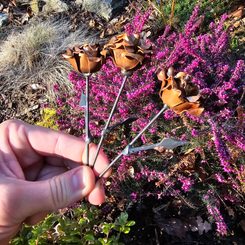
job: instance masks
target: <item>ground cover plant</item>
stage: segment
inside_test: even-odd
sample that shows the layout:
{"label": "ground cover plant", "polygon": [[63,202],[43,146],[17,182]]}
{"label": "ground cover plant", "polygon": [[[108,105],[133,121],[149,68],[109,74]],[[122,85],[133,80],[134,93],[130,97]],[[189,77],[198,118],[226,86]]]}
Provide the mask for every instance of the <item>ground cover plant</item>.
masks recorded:
{"label": "ground cover plant", "polygon": [[[163,101],[159,93],[164,81],[159,80],[159,72],[173,68],[175,75],[182,71],[188,74],[192,83],[199,89],[202,114],[198,117],[189,112],[177,113],[172,109],[167,110],[137,142],[137,146],[159,142],[163,138],[172,138],[189,143],[170,151],[160,147],[153,150],[123,157],[114,168],[112,177],[105,183],[107,190],[107,203],[99,208],[91,207],[86,203],[64,210],[59,213],[48,216],[44,222],[33,228],[24,226],[22,234],[11,242],[15,244],[58,244],[118,244],[122,242],[126,244],[180,244],[184,241],[191,243],[221,242],[242,244],[245,224],[244,213],[245,172],[244,163],[244,59],[234,58],[231,47],[229,28],[226,14],[206,25],[206,21],[198,5],[182,29],[174,29],[169,26],[158,32],[157,36],[150,36],[145,28],[152,20],[153,9],[142,12],[138,11],[132,21],[124,28],[127,34],[138,32],[147,39],[152,48],[152,53],[147,55],[143,64],[129,77],[119,101],[116,112],[112,119],[112,128],[104,143],[103,148],[112,160],[162,107]],[[63,130],[80,137],[84,137],[84,109],[79,106],[81,94],[85,92],[85,78],[73,70],[68,77],[74,89],[66,93],[59,83],[54,85],[54,91],[57,96],[56,102],[43,104],[43,119],[36,124],[58,130]],[[91,91],[90,110],[91,118],[90,129],[96,143],[104,126],[122,81],[122,75],[119,70],[109,58],[99,72],[91,76]]]}

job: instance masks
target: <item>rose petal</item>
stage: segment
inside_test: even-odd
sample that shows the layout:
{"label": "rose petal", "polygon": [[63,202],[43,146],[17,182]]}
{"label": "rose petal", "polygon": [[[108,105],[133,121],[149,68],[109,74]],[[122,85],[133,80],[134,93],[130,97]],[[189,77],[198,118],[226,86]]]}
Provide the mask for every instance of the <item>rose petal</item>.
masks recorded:
{"label": "rose petal", "polygon": [[176,114],[180,114],[186,111],[187,111],[191,114],[197,116],[201,115],[202,111],[203,113],[204,108],[200,108],[199,106],[201,105],[199,103],[185,102],[183,103],[178,105],[173,108],[173,109]]}
{"label": "rose petal", "polygon": [[181,96],[181,91],[179,90],[172,89],[170,85],[168,88],[165,88],[160,91],[160,96],[164,104],[168,105],[171,108],[184,102],[185,102],[185,100],[179,96]]}

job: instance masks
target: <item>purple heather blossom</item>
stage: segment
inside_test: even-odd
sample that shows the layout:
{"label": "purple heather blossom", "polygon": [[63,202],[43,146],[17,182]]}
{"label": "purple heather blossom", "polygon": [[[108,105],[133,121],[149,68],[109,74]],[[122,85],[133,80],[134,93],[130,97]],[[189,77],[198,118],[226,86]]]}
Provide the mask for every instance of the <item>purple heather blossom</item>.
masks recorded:
{"label": "purple heather blossom", "polygon": [[215,175],[216,180],[221,183],[226,183],[227,182],[221,174],[217,173]]}
{"label": "purple heather blossom", "polygon": [[194,182],[189,178],[183,176],[179,176],[178,179],[182,184],[182,187],[181,187],[184,192],[186,192],[190,191],[191,188]]}
{"label": "purple heather blossom", "polygon": [[130,195],[131,200],[134,202],[136,202],[138,198],[138,196],[136,192],[132,192]]}
{"label": "purple heather blossom", "polygon": [[226,236],[228,233],[228,229],[220,212],[219,207],[219,202],[214,196],[214,194],[212,190],[209,190],[203,197],[203,199],[206,203],[207,210],[210,215],[214,220],[216,225],[216,229],[219,235],[224,236]]}
{"label": "purple heather blossom", "polygon": [[191,132],[192,137],[198,137],[199,134],[197,130],[196,129],[192,129]]}
{"label": "purple heather blossom", "polygon": [[209,123],[211,127],[212,133],[214,137],[214,142],[215,148],[219,157],[219,159],[224,171],[228,173],[232,172],[233,170],[230,164],[231,161],[229,153],[227,148],[225,144],[222,139],[220,132],[217,127],[215,123],[214,123],[210,118]]}
{"label": "purple heather blossom", "polygon": [[245,63],[244,60],[238,60],[236,66],[235,70],[234,70],[232,75],[229,81],[229,83],[230,83],[234,86],[237,81],[242,79],[242,76],[244,76],[245,67]]}
{"label": "purple heather blossom", "polygon": [[194,9],[191,16],[190,17],[188,21],[185,26],[184,32],[186,37],[190,37],[200,26],[201,23],[200,23],[197,21],[199,16],[200,8],[201,7],[197,5]]}
{"label": "purple heather blossom", "polygon": [[176,113],[175,113],[171,110],[170,109],[166,111],[165,112],[163,116],[165,120],[172,120],[177,117]]}
{"label": "purple heather blossom", "polygon": [[224,130],[222,130],[223,135],[226,140],[235,146],[239,148],[244,151],[245,151],[245,137],[241,135],[240,136],[238,132],[233,133],[235,132],[227,132]]}
{"label": "purple heather blossom", "polygon": [[147,22],[152,12],[153,11],[149,8],[146,12],[142,14],[140,11],[137,11],[134,17],[134,18],[131,23],[126,24],[125,29],[126,33],[130,35],[130,34],[135,33],[141,33],[143,30],[144,26]]}

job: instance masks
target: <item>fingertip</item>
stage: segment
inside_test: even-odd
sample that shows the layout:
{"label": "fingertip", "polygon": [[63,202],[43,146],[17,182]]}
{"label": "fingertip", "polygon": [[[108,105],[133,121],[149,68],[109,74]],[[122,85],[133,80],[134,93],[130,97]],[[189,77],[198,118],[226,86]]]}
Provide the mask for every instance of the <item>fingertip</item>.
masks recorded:
{"label": "fingertip", "polygon": [[[99,153],[96,160],[95,165],[94,162],[97,151],[97,145],[91,143],[89,147],[90,152],[90,156],[89,167],[90,165],[93,169],[95,175],[98,176],[102,173],[104,169],[106,169],[109,164],[109,160],[107,156],[104,152],[103,149],[100,149]],[[111,173],[111,169],[110,171],[109,169],[103,177],[109,177]],[[83,161],[84,159],[85,155],[84,157],[83,155]]]}
{"label": "fingertip", "polygon": [[95,187],[95,176],[91,168],[87,166],[80,166],[82,167],[78,167],[77,170],[73,176],[73,183],[74,191],[77,191],[81,196],[80,198],[88,195]]}
{"label": "fingertip", "polygon": [[87,198],[87,199],[91,204],[95,205],[99,205],[105,202],[105,193],[104,188],[101,183],[101,181],[97,181],[97,182],[94,189],[91,191]]}

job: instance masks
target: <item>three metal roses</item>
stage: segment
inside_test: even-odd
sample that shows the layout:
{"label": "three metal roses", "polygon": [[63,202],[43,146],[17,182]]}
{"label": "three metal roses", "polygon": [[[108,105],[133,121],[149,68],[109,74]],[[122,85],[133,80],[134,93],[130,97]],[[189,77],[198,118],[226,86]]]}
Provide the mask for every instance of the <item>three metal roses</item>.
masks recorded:
{"label": "three metal roses", "polygon": [[[113,37],[102,49],[102,51],[98,44],[85,44],[81,46],[76,46],[72,48],[68,48],[63,56],[73,67],[76,71],[87,75],[99,71],[101,67],[104,63],[107,57],[111,57],[115,65],[120,68],[123,74],[127,74],[142,65],[145,55],[151,53],[151,45],[146,42],[139,34],[133,34],[129,35],[125,33]],[[199,99],[200,95],[198,87],[191,82],[191,77],[183,72],[179,72],[174,76],[173,68],[169,68],[167,73],[163,68],[158,74],[158,78],[162,83],[161,89],[159,94],[164,104],[168,105],[175,113],[180,114],[186,111],[195,116],[200,116],[204,109],[200,105]]]}

